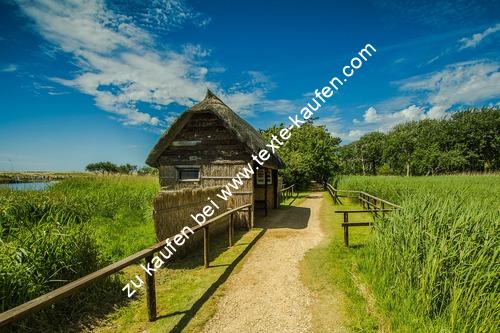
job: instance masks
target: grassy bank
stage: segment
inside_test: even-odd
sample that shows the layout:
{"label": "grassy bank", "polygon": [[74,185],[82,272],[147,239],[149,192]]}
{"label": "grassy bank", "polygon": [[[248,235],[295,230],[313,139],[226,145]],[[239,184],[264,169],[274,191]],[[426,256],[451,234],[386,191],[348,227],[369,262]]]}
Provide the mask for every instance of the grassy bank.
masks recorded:
{"label": "grassy bank", "polygon": [[[122,307],[107,317],[95,331],[100,332],[200,332],[205,324],[215,313],[218,298],[222,295],[224,289],[219,287],[224,283],[231,273],[238,271],[243,258],[262,234],[263,229],[255,228],[248,232],[238,231],[235,236],[237,240],[234,246],[230,248],[227,247],[227,239],[224,237],[212,239],[210,248],[212,260],[208,269],[203,268],[202,251],[192,256],[187,257],[180,261],[171,264],[157,273],[156,282],[156,287],[158,319],[154,322],[149,322],[143,287],[139,298]],[[144,275],[144,271],[136,267],[132,267],[125,272],[129,275],[136,274]]]}
{"label": "grassy bank", "polygon": [[399,177],[358,177],[342,178],[339,188],[363,190],[404,206],[400,212],[391,214],[386,220],[377,223],[373,233],[366,241],[366,246],[351,250],[354,264],[358,265],[363,277],[371,283],[379,308],[389,317],[393,331],[415,332],[497,332],[500,319],[500,267],[499,262],[500,238],[500,176],[450,176],[403,178]]}
{"label": "grassy bank", "polygon": [[[343,205],[334,205],[331,197],[325,191],[324,195],[325,201],[321,210],[321,225],[326,237],[320,245],[307,252],[301,263],[301,276],[305,285],[311,290],[315,300],[312,306],[313,322],[313,332],[343,332],[347,331],[360,332],[375,332],[385,325],[381,316],[376,312],[374,304],[370,301],[372,297],[360,277],[356,264],[356,252],[367,242],[371,234],[369,228],[353,228],[350,232],[350,238],[351,248],[347,249],[343,244],[343,235],[341,226],[343,215],[333,213],[339,209],[360,209],[358,204],[343,198]],[[370,219],[369,214],[359,214],[356,218],[366,220]]]}
{"label": "grassy bank", "polygon": [[91,176],[87,173],[77,172],[0,172],[0,184],[5,183],[13,183],[26,182],[41,181],[58,180],[77,177],[81,178]]}
{"label": "grassy bank", "polygon": [[[1,237],[0,250],[0,312],[16,306],[96,270],[111,262],[151,245],[155,240],[150,208],[152,198],[158,189],[156,178],[119,176],[120,177],[91,177],[66,179],[43,191],[15,191],[4,189],[0,190],[0,233]],[[106,303],[111,303],[121,296],[119,279],[113,278],[102,283],[90,292],[83,292],[50,310],[38,314],[19,324],[19,329],[39,331],[54,330],[53,324],[63,327],[79,321],[86,312],[92,312],[97,309],[106,312]],[[116,293],[109,292],[116,289]]]}

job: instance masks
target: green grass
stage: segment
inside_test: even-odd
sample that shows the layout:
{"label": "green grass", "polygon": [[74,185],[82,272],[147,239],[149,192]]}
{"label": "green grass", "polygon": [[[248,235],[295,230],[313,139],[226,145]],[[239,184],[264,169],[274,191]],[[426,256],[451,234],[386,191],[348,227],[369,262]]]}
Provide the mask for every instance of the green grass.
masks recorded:
{"label": "green grass", "polygon": [[[261,234],[262,229],[255,228],[248,232],[238,232],[236,236],[238,240],[233,247],[227,249],[227,241],[224,237],[211,240],[211,254],[212,260],[208,269],[204,269],[201,255],[188,257],[172,264],[167,268],[161,269],[156,278],[156,287],[158,320],[149,323],[143,288],[140,297],[126,306],[122,307],[105,319],[97,332],[168,332],[172,331],[181,332],[200,332],[205,324],[215,313],[218,298],[223,294],[224,290],[221,286],[230,273],[240,268],[240,262],[246,253]],[[127,271],[128,275],[144,273],[135,266]]]}
{"label": "green grass", "polygon": [[372,236],[366,239],[365,246],[352,251],[353,260],[366,280],[370,282],[380,309],[390,320],[392,330],[400,332],[498,332],[500,320],[500,240],[500,175],[484,176],[449,176],[405,178],[397,177],[346,177],[341,180],[339,188],[362,190],[392,201],[403,206],[402,210],[377,223]]}
{"label": "green grass", "polygon": [[[0,245],[0,279],[2,310],[8,309],[63,285],[108,264],[145,248],[156,242],[151,215],[151,200],[158,190],[156,177],[100,176],[67,179],[56,184],[45,191],[31,192],[4,190],[0,191],[0,231],[3,239]],[[138,298],[129,302],[120,288],[135,274],[144,275],[144,271],[137,266],[132,266],[91,289],[87,289],[64,301],[58,302],[55,308],[40,312],[18,323],[13,330],[22,331],[49,331],[60,332],[77,331],[90,325],[94,329],[97,321],[101,331],[141,331],[162,332],[182,328],[186,331],[197,332],[214,313],[217,297],[223,291],[219,287],[233,270],[238,269],[238,264],[255,239],[260,236],[260,228],[247,233],[238,232],[236,245],[228,249],[225,237],[212,239],[211,254],[213,258],[210,269],[204,269],[201,252],[168,265],[157,274],[157,305],[159,319],[153,323],[148,322],[143,287]]]}
{"label": "green grass", "polygon": [[[331,197],[325,192],[325,201],[321,209],[321,225],[326,235],[325,240],[318,246],[307,252],[301,263],[301,276],[305,285],[311,290],[315,300],[313,307],[313,332],[328,332],[335,328],[343,327],[354,332],[374,332],[384,324],[375,310],[367,301],[371,296],[363,294],[365,284],[358,275],[354,251],[359,251],[358,247],[366,243],[371,234],[369,228],[350,228],[350,242],[351,248],[346,248],[343,243],[342,215],[333,212],[338,209],[359,209],[359,205],[343,198],[343,205],[334,205]],[[369,219],[369,215],[361,214],[355,218],[361,220]]]}
{"label": "green grass", "polygon": [[[151,216],[151,200],[158,190],[157,179],[153,177],[102,176],[65,179],[44,191],[14,191],[6,189],[0,190],[0,312],[8,309],[48,292],[117,260],[145,248],[155,242],[154,229]],[[33,316],[18,325],[21,331],[38,326],[40,330],[55,330],[70,322],[78,322],[78,318],[91,310],[108,308],[105,303],[111,303],[120,299],[121,290],[119,278],[115,277],[97,285],[92,293],[78,293],[78,296],[57,305],[54,310],[48,310]],[[53,320],[61,317],[67,320]],[[109,293],[114,289],[118,293]],[[57,313],[66,315],[57,317]]]}
{"label": "green grass", "polygon": [[302,191],[298,192],[294,192],[293,196],[281,201],[280,206],[280,208],[284,208],[292,206],[290,205],[296,206],[300,205],[310,193],[310,192],[305,191]]}
{"label": "green grass", "polygon": [[49,192],[62,195],[70,199],[85,203],[90,217],[87,221],[95,233],[103,254],[107,255],[111,260],[115,261],[141,250],[156,242],[152,217],[152,199],[159,189],[156,177],[112,176],[69,179],[59,183],[50,188]]}

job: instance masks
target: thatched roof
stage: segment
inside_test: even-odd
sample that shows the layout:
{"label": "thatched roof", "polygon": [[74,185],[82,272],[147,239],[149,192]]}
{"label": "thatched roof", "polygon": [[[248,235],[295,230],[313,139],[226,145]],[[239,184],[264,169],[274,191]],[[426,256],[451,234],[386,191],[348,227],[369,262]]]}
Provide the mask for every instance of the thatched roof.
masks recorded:
{"label": "thatched roof", "polygon": [[[158,159],[161,155],[169,146],[176,136],[188,122],[192,115],[197,112],[205,112],[209,111],[222,120],[226,127],[238,138],[240,142],[247,146],[253,153],[257,154],[262,149],[266,149],[267,142],[263,139],[259,132],[230,108],[218,97],[208,89],[205,99],[192,107],[179,116],[169,129],[164,133],[151,151],[146,161],[147,164],[153,167],[159,167]],[[281,169],[285,164],[277,154],[271,154],[271,158],[266,162]]]}

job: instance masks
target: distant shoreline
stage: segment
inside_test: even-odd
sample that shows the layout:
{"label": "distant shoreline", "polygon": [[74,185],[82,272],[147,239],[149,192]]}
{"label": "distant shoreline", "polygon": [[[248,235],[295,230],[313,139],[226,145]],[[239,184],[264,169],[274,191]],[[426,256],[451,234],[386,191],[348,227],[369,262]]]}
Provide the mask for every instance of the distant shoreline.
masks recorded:
{"label": "distant shoreline", "polygon": [[24,183],[41,182],[47,182],[56,180],[60,180],[72,177],[79,176],[83,176],[87,174],[80,172],[0,172],[0,184]]}

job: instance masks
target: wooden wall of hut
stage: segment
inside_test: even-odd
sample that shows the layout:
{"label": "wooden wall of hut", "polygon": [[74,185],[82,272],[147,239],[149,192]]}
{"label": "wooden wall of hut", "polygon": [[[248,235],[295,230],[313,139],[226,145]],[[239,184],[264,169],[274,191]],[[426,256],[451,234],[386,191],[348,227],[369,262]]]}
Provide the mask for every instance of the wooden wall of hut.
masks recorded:
{"label": "wooden wall of hut", "polygon": [[220,163],[227,164],[237,162],[251,161],[251,153],[248,149],[230,130],[226,128],[222,120],[213,114],[208,112],[196,112],[175,137],[175,139],[161,155],[159,159],[159,165],[199,165],[215,163]]}
{"label": "wooden wall of hut", "polygon": [[[221,187],[225,187],[230,180],[247,165],[242,163],[236,164],[220,164],[218,163],[214,164],[200,165],[200,181],[177,181],[177,171],[175,166],[160,166],[160,183],[163,190],[176,190],[192,188],[203,188],[215,186]],[[245,180],[238,191],[234,191],[232,196],[227,203],[227,208],[235,208],[253,202],[253,179]],[[248,222],[247,213],[240,212],[236,221],[236,226],[246,227]],[[215,196],[213,198],[216,203],[223,200]]]}
{"label": "wooden wall of hut", "polygon": [[[248,150],[224,124],[218,117],[208,112],[198,112],[193,114],[190,120],[175,137],[175,139],[159,158],[159,166],[160,186],[167,190],[174,190],[190,188],[202,188],[214,186],[225,186],[251,159],[251,155]],[[229,208],[235,208],[245,204],[253,202],[253,180],[247,180],[239,190],[235,192],[227,204]],[[199,167],[200,180],[196,181],[178,181],[177,166],[194,166]],[[236,219],[238,225],[247,226],[247,214],[239,213],[240,218]],[[221,201],[217,196],[214,200]]]}
{"label": "wooden wall of hut", "polygon": [[[220,187],[207,187],[209,188],[188,189],[172,191],[167,191],[163,190],[157,193],[153,201],[153,205],[154,211],[153,216],[157,240],[160,241],[179,233],[185,226],[192,227],[198,225],[189,215],[201,212],[203,207],[207,205],[206,197],[213,196],[220,191]],[[191,236],[184,246],[178,248],[178,256],[190,252],[194,249],[199,249],[202,243],[203,237],[201,231]],[[225,218],[209,228],[211,235],[223,234],[227,234],[228,222],[228,218]],[[219,203],[220,210],[218,212],[226,211],[227,207],[226,203],[223,201]]]}

